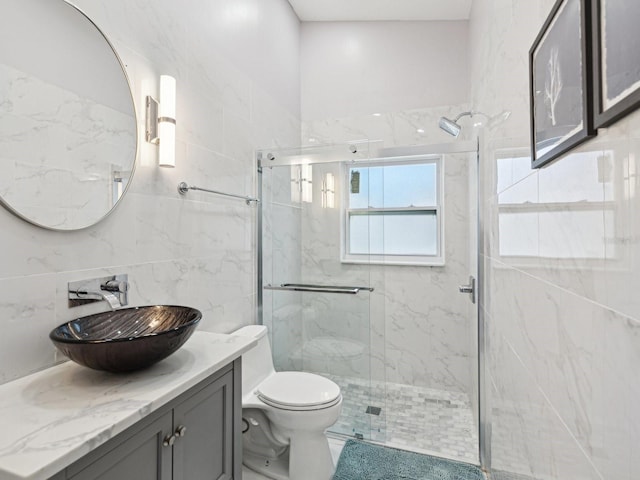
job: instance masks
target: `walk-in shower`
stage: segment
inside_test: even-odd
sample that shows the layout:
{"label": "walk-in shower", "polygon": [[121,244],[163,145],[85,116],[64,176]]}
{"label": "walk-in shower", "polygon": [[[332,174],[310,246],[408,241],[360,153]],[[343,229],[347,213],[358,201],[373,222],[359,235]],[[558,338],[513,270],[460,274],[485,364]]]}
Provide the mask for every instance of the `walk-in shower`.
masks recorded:
{"label": "walk-in shower", "polygon": [[435,147],[384,148],[376,142],[352,142],[348,144],[259,151],[259,222],[258,299],[261,321],[269,327],[276,369],[308,371],[325,375],[340,385],[343,395],[343,415],[328,432],[478,464],[478,390],[477,311],[469,296],[459,293],[460,284],[468,284],[469,275],[477,276],[477,206],[477,146],[463,141]]}

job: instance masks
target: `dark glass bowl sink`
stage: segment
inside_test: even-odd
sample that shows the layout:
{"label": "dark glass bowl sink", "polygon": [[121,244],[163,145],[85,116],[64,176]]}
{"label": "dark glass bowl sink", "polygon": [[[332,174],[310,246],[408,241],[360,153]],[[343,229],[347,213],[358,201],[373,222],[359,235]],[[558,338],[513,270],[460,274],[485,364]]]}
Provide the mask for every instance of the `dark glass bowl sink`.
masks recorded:
{"label": "dark glass bowl sink", "polygon": [[86,316],[65,323],[52,330],[49,337],[60,352],[76,363],[95,369],[113,372],[126,372],[145,368],[169,356],[181,347],[192,334],[202,316],[199,310],[182,306],[165,306],[161,305],[129,308]]}

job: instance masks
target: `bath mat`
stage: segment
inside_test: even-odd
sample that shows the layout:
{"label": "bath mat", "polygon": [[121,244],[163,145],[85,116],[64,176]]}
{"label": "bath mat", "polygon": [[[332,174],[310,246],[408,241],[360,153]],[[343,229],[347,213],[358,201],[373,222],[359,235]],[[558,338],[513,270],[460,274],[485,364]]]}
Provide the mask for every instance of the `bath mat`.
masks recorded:
{"label": "bath mat", "polygon": [[430,456],[366,443],[348,439],[341,453],[333,480],[485,480],[484,475],[480,469],[471,465]]}

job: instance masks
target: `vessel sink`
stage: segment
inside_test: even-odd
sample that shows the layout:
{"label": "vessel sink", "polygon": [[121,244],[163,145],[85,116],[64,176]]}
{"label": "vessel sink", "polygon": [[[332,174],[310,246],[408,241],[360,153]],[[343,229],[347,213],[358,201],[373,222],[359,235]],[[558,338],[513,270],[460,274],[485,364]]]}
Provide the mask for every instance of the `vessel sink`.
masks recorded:
{"label": "vessel sink", "polygon": [[145,368],[169,356],[181,347],[192,334],[202,316],[199,310],[183,306],[170,306],[160,305],[129,308],[86,316],[69,321],[52,330],[49,337],[60,352],[76,363],[95,369],[113,372],[126,372]]}

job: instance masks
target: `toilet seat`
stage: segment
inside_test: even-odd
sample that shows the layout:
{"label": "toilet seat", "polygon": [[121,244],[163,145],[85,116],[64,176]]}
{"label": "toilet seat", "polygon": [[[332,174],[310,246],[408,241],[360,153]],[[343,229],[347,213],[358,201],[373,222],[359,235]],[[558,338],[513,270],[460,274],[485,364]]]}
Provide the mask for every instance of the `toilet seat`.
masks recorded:
{"label": "toilet seat", "polygon": [[266,404],[276,408],[287,410],[317,410],[332,407],[341,401],[340,387],[332,381],[322,376],[304,372],[280,372],[272,375],[263,381],[258,387],[256,394],[259,399]]}

